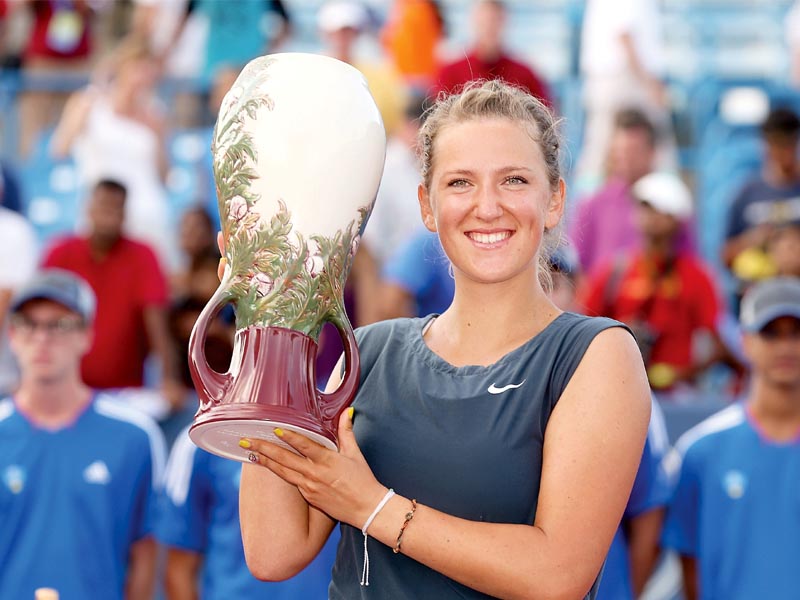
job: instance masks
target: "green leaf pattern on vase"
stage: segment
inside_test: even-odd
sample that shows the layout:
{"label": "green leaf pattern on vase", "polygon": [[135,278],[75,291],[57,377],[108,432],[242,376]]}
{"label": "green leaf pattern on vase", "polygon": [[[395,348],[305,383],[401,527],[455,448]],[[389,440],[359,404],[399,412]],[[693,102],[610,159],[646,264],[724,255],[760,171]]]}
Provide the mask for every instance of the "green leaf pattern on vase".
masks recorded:
{"label": "green leaf pattern on vase", "polygon": [[253,190],[252,182],[260,178],[257,168],[258,150],[251,134],[251,121],[257,121],[262,111],[275,111],[275,103],[268,94],[259,91],[269,78],[270,57],[263,57],[248,64],[224,99],[213,137],[214,170],[228,269],[223,299],[236,304],[236,328],[241,329],[255,325],[282,327],[299,331],[317,340],[325,321],[339,322],[346,318],[343,303],[343,289],[361,238],[360,233],[369,216],[371,205],[359,208],[358,217],[329,237],[317,234],[305,236],[294,228],[291,211],[282,197],[267,209],[274,211],[267,216],[261,195]]}

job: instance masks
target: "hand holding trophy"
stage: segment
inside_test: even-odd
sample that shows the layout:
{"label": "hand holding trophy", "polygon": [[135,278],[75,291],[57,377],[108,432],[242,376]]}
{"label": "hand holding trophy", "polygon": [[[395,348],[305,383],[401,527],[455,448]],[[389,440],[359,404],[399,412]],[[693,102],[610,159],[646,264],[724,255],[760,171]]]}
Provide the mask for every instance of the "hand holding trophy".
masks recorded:
{"label": "hand holding trophy", "polygon": [[[275,427],[300,433],[326,447],[335,449],[338,418],[354,398],[359,378],[358,349],[344,308],[343,289],[376,195],[383,168],[386,139],[380,114],[361,74],[352,66],[326,56],[288,53],[263,56],[248,63],[224,99],[215,128],[212,149],[226,263],[222,282],[195,324],[189,347],[190,369],[201,402],[189,435],[197,445],[217,455],[245,462],[248,454],[237,444],[240,438],[264,439],[288,447],[272,433]],[[233,356],[229,371],[221,374],[209,368],[204,355],[205,334],[214,315],[229,301],[236,306],[236,331]],[[321,393],[316,386],[315,367],[318,337],[325,322],[331,322],[339,331],[344,346],[345,366],[342,384],[334,393]]]}

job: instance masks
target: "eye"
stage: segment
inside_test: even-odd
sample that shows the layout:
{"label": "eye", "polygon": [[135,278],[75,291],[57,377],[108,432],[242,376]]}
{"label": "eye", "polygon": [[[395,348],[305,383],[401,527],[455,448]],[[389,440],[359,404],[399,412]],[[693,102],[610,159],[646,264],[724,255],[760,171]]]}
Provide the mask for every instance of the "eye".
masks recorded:
{"label": "eye", "polygon": [[525,178],[517,175],[506,177],[505,182],[515,185],[526,184],[529,182]]}
{"label": "eye", "polygon": [[450,181],[447,183],[448,187],[464,187],[468,185],[468,181],[464,179],[454,179]]}

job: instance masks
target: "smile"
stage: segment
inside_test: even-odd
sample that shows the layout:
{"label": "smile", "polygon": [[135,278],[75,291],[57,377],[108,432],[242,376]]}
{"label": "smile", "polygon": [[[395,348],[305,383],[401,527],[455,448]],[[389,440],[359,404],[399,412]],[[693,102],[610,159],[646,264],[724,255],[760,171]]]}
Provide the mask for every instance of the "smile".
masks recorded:
{"label": "smile", "polygon": [[508,239],[511,235],[511,231],[502,231],[500,232],[485,233],[475,232],[467,232],[466,235],[473,241],[483,244],[494,244]]}

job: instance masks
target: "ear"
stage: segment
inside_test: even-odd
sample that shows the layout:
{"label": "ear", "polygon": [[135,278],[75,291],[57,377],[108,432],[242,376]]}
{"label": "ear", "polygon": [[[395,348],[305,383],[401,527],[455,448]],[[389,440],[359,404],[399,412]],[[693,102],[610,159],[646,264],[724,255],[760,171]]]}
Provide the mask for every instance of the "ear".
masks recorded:
{"label": "ear", "polygon": [[545,228],[549,230],[555,228],[560,222],[564,212],[566,195],[566,185],[564,179],[560,179],[557,186],[556,190],[552,192],[545,217]]}
{"label": "ear", "polygon": [[422,220],[424,225],[429,231],[433,232],[437,231],[436,221],[433,212],[430,200],[430,196],[427,189],[423,184],[419,184],[418,189],[418,198]]}

